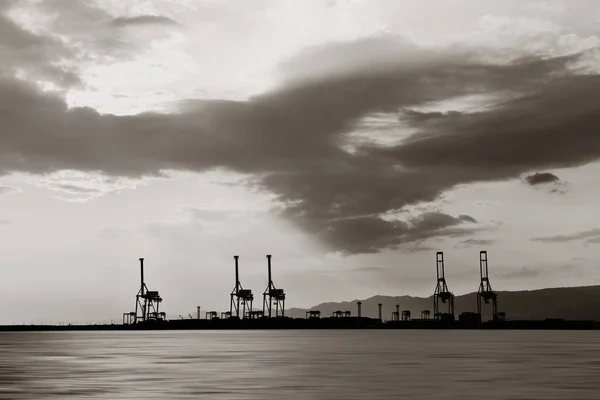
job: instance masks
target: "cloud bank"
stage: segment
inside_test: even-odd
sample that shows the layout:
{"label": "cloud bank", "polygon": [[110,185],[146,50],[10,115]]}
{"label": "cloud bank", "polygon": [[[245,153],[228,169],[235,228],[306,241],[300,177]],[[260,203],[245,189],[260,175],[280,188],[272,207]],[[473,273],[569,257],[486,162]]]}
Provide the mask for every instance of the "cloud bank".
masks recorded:
{"label": "cloud bank", "polygon": [[[392,35],[334,43],[305,50],[281,66],[282,80],[277,88],[245,101],[193,100],[180,103],[175,114],[144,113],[131,116],[103,115],[90,108],[68,108],[60,94],[41,91],[35,86],[10,74],[0,75],[0,112],[4,129],[0,139],[0,175],[15,172],[43,174],[66,170],[88,171],[114,177],[160,176],[165,170],[206,171],[221,168],[252,176],[252,184],[277,196],[280,214],[333,250],[349,254],[374,252],[433,237],[469,235],[478,229],[476,220],[467,215],[453,216],[437,212],[413,215],[406,219],[387,219],[383,216],[422,201],[431,201],[457,184],[510,179],[536,169],[578,166],[600,158],[600,141],[596,133],[600,124],[600,77],[592,73],[580,74],[574,68],[590,50],[559,56],[527,56],[509,62],[489,61],[481,49],[450,47],[446,49],[425,49]],[[28,52],[16,56],[16,48],[30,42],[35,48],[53,49],[61,47],[45,36],[29,33],[4,19],[0,31],[12,30],[0,49],[17,66],[29,66],[45,73],[61,75],[53,64],[54,52]],[[372,131],[373,141],[354,145],[354,151],[348,151],[349,134],[365,127],[360,122],[376,113],[395,116],[389,127],[398,140],[383,146]],[[512,95],[475,111],[425,111],[418,107],[471,95],[483,95],[508,91]],[[144,16],[113,23],[128,24],[167,22]],[[122,49],[108,36],[102,45]]]}

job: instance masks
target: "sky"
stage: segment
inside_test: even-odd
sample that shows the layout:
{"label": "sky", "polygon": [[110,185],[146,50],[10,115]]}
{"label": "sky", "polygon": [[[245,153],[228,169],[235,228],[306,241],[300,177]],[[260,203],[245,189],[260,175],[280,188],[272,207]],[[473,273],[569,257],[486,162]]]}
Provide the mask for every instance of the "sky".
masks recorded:
{"label": "sky", "polygon": [[239,255],[241,285],[254,291],[258,308],[266,285],[266,254],[273,254],[273,283],[287,292],[287,306],[308,307],[322,302],[361,299],[376,295],[432,295],[435,285],[435,251],[444,251],[448,287],[457,295],[475,291],[479,284],[479,250],[488,251],[491,284],[497,291],[600,284],[600,216],[595,210],[600,196],[600,27],[600,3],[594,0],[532,1],[284,0],[4,0],[0,1],[0,300],[3,306],[0,323],[35,323],[119,321],[133,306],[139,280],[139,258],[144,256],[147,287],[160,291],[168,318],[208,310],[227,311],[234,282],[233,255]]}

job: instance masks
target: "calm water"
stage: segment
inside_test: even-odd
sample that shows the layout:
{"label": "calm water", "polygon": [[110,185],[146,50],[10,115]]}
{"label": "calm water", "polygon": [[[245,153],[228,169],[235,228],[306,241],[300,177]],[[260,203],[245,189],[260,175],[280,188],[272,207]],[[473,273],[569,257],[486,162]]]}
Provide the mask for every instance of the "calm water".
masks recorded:
{"label": "calm water", "polygon": [[190,331],[186,332],[122,332],[0,333],[0,399],[325,399],[600,399],[600,332],[508,331],[504,332],[444,331]]}

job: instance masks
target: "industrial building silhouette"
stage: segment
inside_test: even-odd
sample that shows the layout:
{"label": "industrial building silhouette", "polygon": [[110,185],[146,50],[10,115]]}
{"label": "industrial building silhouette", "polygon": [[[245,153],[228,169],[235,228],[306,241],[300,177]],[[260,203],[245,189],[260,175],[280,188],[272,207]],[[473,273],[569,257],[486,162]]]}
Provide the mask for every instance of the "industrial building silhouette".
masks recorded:
{"label": "industrial building silhouette", "polygon": [[[479,268],[480,282],[476,298],[476,312],[464,312],[456,316],[454,301],[455,297],[446,280],[443,251],[436,254],[436,285],[433,292],[433,313],[428,309],[420,310],[420,318],[413,318],[413,311],[408,309],[401,310],[401,304],[396,304],[389,320],[384,320],[382,303],[378,303],[378,318],[362,317],[362,302],[358,301],[355,316],[352,310],[335,310],[328,316],[323,316],[321,310],[315,309],[306,310],[304,318],[291,318],[285,315],[285,305],[286,295],[284,290],[275,286],[272,277],[272,255],[267,255],[267,286],[263,293],[262,309],[254,309],[254,295],[251,289],[243,287],[240,280],[240,256],[234,255],[235,285],[230,294],[229,310],[220,313],[216,311],[207,311],[203,319],[198,305],[196,317],[167,320],[165,313],[159,311],[159,306],[162,301],[158,291],[149,291],[144,281],[144,259],[140,258],[141,285],[135,299],[135,311],[123,314],[122,328],[138,329],[310,329],[390,328],[405,329],[491,328],[544,329],[566,328],[571,329],[588,329],[596,327],[596,323],[585,321],[544,320],[540,321],[507,321],[505,313],[498,311],[498,295],[492,288],[490,280],[487,251],[479,251]],[[491,319],[484,322],[483,313],[485,307],[491,307]]]}

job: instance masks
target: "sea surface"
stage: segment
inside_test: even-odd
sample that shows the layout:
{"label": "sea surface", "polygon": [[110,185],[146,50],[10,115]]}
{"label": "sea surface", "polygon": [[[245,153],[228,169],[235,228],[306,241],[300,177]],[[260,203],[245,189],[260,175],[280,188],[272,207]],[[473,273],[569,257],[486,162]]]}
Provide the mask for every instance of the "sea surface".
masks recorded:
{"label": "sea surface", "polygon": [[304,399],[487,399],[600,399],[600,331],[449,331],[325,330],[319,331],[161,331],[139,332],[48,332],[0,333],[0,399],[276,399],[281,400]]}

